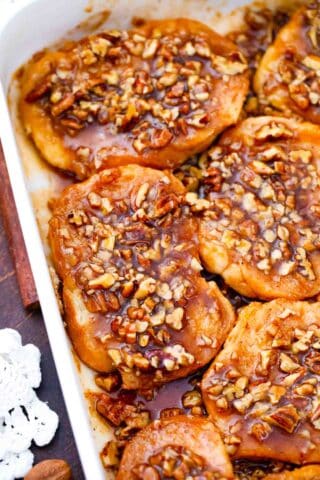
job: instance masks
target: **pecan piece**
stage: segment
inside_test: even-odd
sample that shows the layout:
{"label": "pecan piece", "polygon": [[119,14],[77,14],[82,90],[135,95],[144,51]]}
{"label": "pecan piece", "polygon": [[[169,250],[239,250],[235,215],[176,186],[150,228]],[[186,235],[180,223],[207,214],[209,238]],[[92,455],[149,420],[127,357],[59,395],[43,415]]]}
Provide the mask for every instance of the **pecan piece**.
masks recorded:
{"label": "pecan piece", "polygon": [[290,433],[292,433],[296,427],[301,417],[300,416],[296,408],[292,405],[286,405],[275,410],[268,415],[264,415],[263,419],[270,424],[278,427]]}
{"label": "pecan piece", "polygon": [[165,194],[157,200],[157,201],[155,205],[155,218],[159,218],[167,214],[171,211],[175,210],[178,206],[178,199],[176,195],[169,193],[171,194]]}
{"label": "pecan piece", "polygon": [[155,129],[151,137],[149,148],[156,149],[162,148],[168,145],[171,141],[173,137],[173,134],[167,129]]}
{"label": "pecan piece", "polygon": [[318,352],[310,352],[305,359],[305,364],[309,367],[310,371],[318,375],[320,374],[320,353]]}
{"label": "pecan piece", "polygon": [[207,171],[208,176],[204,179],[204,183],[208,185],[210,185],[210,187],[214,192],[218,192],[221,190],[223,178],[222,179],[222,174],[221,170],[215,167],[210,167]]}
{"label": "pecan piece", "polygon": [[102,462],[105,468],[116,468],[119,466],[120,462],[120,451],[119,446],[117,442],[112,440],[107,443],[102,451],[100,455],[101,457]]}
{"label": "pecan piece", "polygon": [[251,426],[250,430],[250,434],[254,436],[259,442],[263,442],[264,439],[269,435],[272,430],[270,426],[267,423],[263,422],[256,422]]}
{"label": "pecan piece", "polygon": [[128,404],[122,400],[117,399],[112,399],[109,395],[105,394],[99,395],[96,405],[97,412],[101,415],[112,424],[115,426],[119,426],[127,418],[132,415],[136,412],[136,407]]}
{"label": "pecan piece", "polygon": [[50,91],[51,87],[51,83],[47,80],[39,84],[32,90],[26,95],[25,100],[30,103],[37,101]]}
{"label": "pecan piece", "polygon": [[95,381],[96,385],[105,390],[109,392],[116,390],[120,385],[121,381],[119,375],[116,373],[108,373],[110,374],[102,375],[98,375],[95,377]]}
{"label": "pecan piece", "polygon": [[168,408],[161,410],[160,415],[160,417],[161,419],[166,418],[170,418],[176,416],[181,415],[185,412],[180,408],[176,408],[172,407],[173,408]]}
{"label": "pecan piece", "polygon": [[75,101],[75,97],[72,93],[68,93],[60,102],[56,104],[51,108],[51,112],[53,116],[57,116],[69,109],[73,105]]}

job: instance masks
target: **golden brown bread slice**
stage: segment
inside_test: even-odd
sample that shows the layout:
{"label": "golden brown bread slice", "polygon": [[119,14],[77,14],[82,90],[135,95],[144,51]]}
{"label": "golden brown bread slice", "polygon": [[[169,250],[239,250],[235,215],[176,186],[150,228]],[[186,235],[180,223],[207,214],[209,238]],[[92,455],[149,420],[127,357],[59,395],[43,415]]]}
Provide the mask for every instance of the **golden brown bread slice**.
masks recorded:
{"label": "golden brown bread slice", "polygon": [[102,171],[81,184],[69,187],[57,202],[49,228],[49,237],[55,266],[63,284],[63,295],[68,331],[76,351],[81,359],[95,370],[107,372],[116,367],[120,370],[125,388],[146,388],[185,376],[209,362],[219,350],[234,322],[234,313],[230,304],[213,282],[208,283],[201,277],[198,253],[198,225],[185,201],[185,188],[172,174],[134,165]]}
{"label": "golden brown bread slice", "polygon": [[290,471],[284,471],[280,473],[270,474],[265,477],[264,476],[264,480],[320,480],[320,465],[310,465]]}
{"label": "golden brown bread slice", "polygon": [[157,480],[170,478],[178,480],[193,479],[224,480],[235,479],[230,461],[219,434],[211,422],[205,419],[197,417],[176,416],[165,420],[157,420],[141,431],[127,444],[120,465],[117,480]]}
{"label": "golden brown bread slice", "polygon": [[316,123],[320,123],[320,81],[319,77],[320,63],[320,5],[318,1],[313,1],[298,10],[278,34],[275,41],[267,50],[262,60],[255,76],[254,87],[261,102],[270,104],[278,109],[288,113],[293,112],[307,120]]}
{"label": "golden brown bread slice", "polygon": [[230,454],[237,458],[268,458],[300,464],[320,461],[320,405],[319,401],[320,383],[320,303],[295,302],[281,299],[262,304],[254,302],[240,311],[238,322],[230,334],[224,346],[205,375],[202,382],[202,391],[206,407],[211,419],[222,433]]}
{"label": "golden brown bread slice", "polygon": [[314,296],[320,291],[320,224],[319,151],[320,127],[309,123],[303,123],[279,117],[249,118],[224,134],[218,144],[209,151],[209,165],[202,180],[201,194],[205,198],[199,199],[191,192],[187,197],[195,210],[202,210],[200,232],[200,254],[208,271],[222,275],[227,284],[237,291],[249,297],[268,299],[281,297],[296,300]]}
{"label": "golden brown bread slice", "polygon": [[156,168],[172,168],[182,163],[191,155],[205,149],[222,130],[237,121],[248,89],[247,64],[239,50],[232,42],[222,37],[201,23],[185,19],[150,21],[130,31],[108,31],[94,35],[55,51],[45,51],[35,56],[25,67],[21,82],[20,112],[25,128],[46,160],[53,165],[76,174],[78,178],[85,178],[104,168],[135,163]]}

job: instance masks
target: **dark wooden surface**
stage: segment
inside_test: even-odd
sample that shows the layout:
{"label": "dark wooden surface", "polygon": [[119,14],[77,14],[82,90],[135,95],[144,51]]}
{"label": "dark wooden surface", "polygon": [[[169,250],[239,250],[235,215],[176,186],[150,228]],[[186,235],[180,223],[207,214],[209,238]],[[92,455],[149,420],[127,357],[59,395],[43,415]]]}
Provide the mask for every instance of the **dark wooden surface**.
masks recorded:
{"label": "dark wooden surface", "polygon": [[1,216],[0,217],[0,328],[10,327],[18,330],[22,336],[23,344],[32,343],[39,347],[42,355],[41,360],[41,366],[43,378],[42,383],[37,392],[41,400],[48,402],[50,407],[58,413],[60,420],[58,431],[50,445],[42,448],[32,447],[32,451],[35,455],[35,462],[50,458],[62,458],[69,462],[72,468],[74,480],[84,480],[84,478],[70,425],[66,411],[59,383],[48,340],[40,311],[26,312],[22,306],[16,277]]}

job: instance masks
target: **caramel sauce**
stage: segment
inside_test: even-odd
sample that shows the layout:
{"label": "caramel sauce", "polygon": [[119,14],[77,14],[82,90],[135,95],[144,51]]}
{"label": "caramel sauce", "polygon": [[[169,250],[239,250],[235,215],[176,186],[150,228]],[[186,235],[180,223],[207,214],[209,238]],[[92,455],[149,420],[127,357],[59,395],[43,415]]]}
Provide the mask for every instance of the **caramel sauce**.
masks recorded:
{"label": "caramel sauce", "polygon": [[243,117],[250,115],[261,115],[270,113],[270,108],[259,104],[258,100],[255,95],[253,87],[253,78],[261,60],[266,50],[273,42],[278,32],[288,21],[292,12],[296,6],[295,2],[290,2],[286,9],[280,8],[273,11],[267,7],[258,9],[246,8],[244,16],[244,24],[241,29],[230,32],[228,36],[242,51],[249,63],[250,75],[250,89],[246,104],[244,106],[243,113]]}
{"label": "caramel sauce", "polygon": [[131,391],[120,389],[110,394],[111,397],[116,400],[119,399],[131,405],[140,405],[143,410],[147,410],[150,414],[151,420],[155,420],[160,418],[163,411],[167,409],[180,409],[181,413],[188,414],[190,409],[183,407],[182,398],[185,393],[195,389],[200,383],[203,371],[196,372],[196,374],[165,384],[158,389],[153,391],[152,399],[148,400],[141,394],[140,394],[135,391]]}
{"label": "caramel sauce", "polygon": [[72,136],[64,132],[64,142],[65,146],[75,151],[84,145],[88,146],[94,154],[108,145],[108,151],[111,155],[113,151],[116,155],[120,150],[119,146],[121,145],[122,154],[133,154],[135,153],[131,143],[125,133],[114,135],[111,128],[96,123],[83,129],[74,135]]}
{"label": "caramel sauce", "polygon": [[294,467],[290,464],[286,464],[282,462],[263,460],[258,461],[242,459],[240,460],[234,460],[233,465],[235,474],[238,476],[239,480],[256,480],[263,479],[267,474],[274,473],[279,473],[285,470],[292,470]]}

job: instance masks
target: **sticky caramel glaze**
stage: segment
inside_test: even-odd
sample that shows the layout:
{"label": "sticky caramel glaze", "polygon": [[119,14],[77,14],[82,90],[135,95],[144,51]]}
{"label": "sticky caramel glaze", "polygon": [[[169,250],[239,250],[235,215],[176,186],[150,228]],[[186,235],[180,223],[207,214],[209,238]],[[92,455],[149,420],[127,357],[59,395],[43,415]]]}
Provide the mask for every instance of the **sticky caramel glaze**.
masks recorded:
{"label": "sticky caramel glaze", "polygon": [[291,471],[285,471],[280,473],[267,475],[264,480],[320,480],[320,465],[310,465],[305,467],[304,467]]}
{"label": "sticky caramel glaze", "polygon": [[[176,414],[181,414],[196,413],[197,410],[198,415],[205,414],[205,410],[203,404],[199,387],[203,370],[185,378],[176,380],[163,385],[151,393],[151,397],[147,398],[136,391],[120,389],[114,392],[108,394],[115,401],[120,400],[128,404],[137,406],[141,409],[149,412],[151,420],[155,420]],[[191,392],[197,399],[192,406],[188,402]],[[197,409],[192,412],[192,407]]]}
{"label": "sticky caramel glaze", "polygon": [[[192,375],[167,383],[158,388],[150,390],[145,390],[141,392],[121,388],[121,381],[119,377],[115,378],[116,373],[104,374],[98,374],[96,377],[96,384],[105,392],[90,392],[91,402],[97,410],[111,425],[115,425],[114,418],[114,412],[119,409],[122,410],[124,405],[128,405],[134,407],[135,413],[143,411],[148,413],[148,421],[156,420],[173,416],[184,414],[188,414],[200,416],[206,415],[200,390],[200,382],[202,377],[203,369]],[[121,420],[117,426],[121,425],[121,431],[116,432],[116,437],[119,441],[131,438],[133,432],[128,428],[128,423],[132,425],[130,418]],[[103,408],[108,404],[108,409]]]}
{"label": "sticky caramel glaze", "polygon": [[185,190],[181,183],[171,174],[132,165],[104,171],[85,182],[69,187],[57,202],[49,229],[49,237],[56,269],[63,283],[63,297],[69,334],[80,359],[96,370],[106,372],[117,368],[121,373],[124,387],[128,389],[146,388],[182,377],[197,370],[213,358],[221,346],[234,322],[234,310],[213,281],[208,283],[200,276],[201,267],[198,257],[197,222],[185,200]]}
{"label": "sticky caramel glaze", "polygon": [[235,477],[239,480],[258,480],[265,479],[266,475],[274,473],[278,474],[284,471],[290,471],[295,467],[287,463],[276,461],[268,460],[257,460],[240,459],[231,461],[233,465]]}
{"label": "sticky caramel glaze", "polygon": [[320,461],[319,386],[320,316],[319,303],[293,302],[282,300],[275,300],[266,304],[253,303],[241,310],[237,324],[229,336],[222,351],[218,355],[203,378],[202,385],[203,399],[210,417],[223,434],[229,453],[235,458],[269,458],[298,464],[302,464]]}
{"label": "sticky caramel glaze", "polygon": [[184,162],[189,156],[205,149],[220,132],[237,121],[248,89],[248,75],[246,61],[237,47],[199,22],[183,19],[147,22],[131,31],[109,31],[88,37],[57,51],[46,51],[33,58],[26,67],[21,83],[21,94],[20,111],[25,127],[46,160],[57,167],[74,172],[81,179],[107,167],[136,163],[157,168],[171,168]]}
{"label": "sticky caramel glaze", "polygon": [[319,1],[314,1],[297,11],[289,22],[278,34],[274,43],[269,48],[263,58],[256,74],[254,86],[260,100],[284,112],[292,112],[313,123],[320,123],[320,85],[318,75],[320,67],[320,51],[319,34],[320,18]]}
{"label": "sticky caramel glaze", "polygon": [[280,29],[286,24],[290,17],[291,9],[296,9],[296,6],[290,5],[273,10],[265,7],[261,8],[256,8],[252,6],[245,8],[242,28],[231,32],[226,36],[238,46],[248,61],[250,76],[250,84],[249,93],[242,112],[241,119],[248,116],[265,115],[269,115],[273,114],[273,110],[269,104],[259,101],[254,91],[253,80],[257,69],[266,50],[273,42]]}
{"label": "sticky caramel glaze", "polygon": [[154,479],[179,478],[183,479],[188,478],[192,479],[203,478],[210,480],[221,480],[234,479],[231,464],[220,437],[211,422],[194,417],[178,416],[171,419],[156,421],[137,434],[126,446],[121,462],[117,480],[140,480],[150,478]]}
{"label": "sticky caramel glaze", "polygon": [[273,11],[267,7],[261,8],[252,8],[251,4],[250,7],[245,8],[243,25],[240,30],[232,31],[227,35],[229,39],[239,47],[247,59],[249,67],[251,73],[255,72],[260,63],[262,57],[266,50],[274,40],[280,29],[288,22],[290,13],[288,9],[280,8]]}
{"label": "sticky caramel glaze", "polygon": [[[102,462],[107,469],[118,470],[120,459],[127,442],[143,428],[147,426],[153,420],[169,418],[180,415],[207,416],[199,387],[204,372],[200,370],[194,375],[168,383],[153,391],[149,397],[143,396],[134,391],[128,391],[118,387],[122,384],[116,374],[97,375],[96,380],[97,385],[109,393],[95,393],[91,392],[87,394],[92,408],[100,414],[114,429],[115,439],[107,443],[101,453]],[[277,472],[277,473],[293,467],[282,462],[261,460],[257,461],[242,459],[233,461],[235,476],[241,480],[259,480],[269,473]]]}
{"label": "sticky caramel glaze", "polygon": [[301,123],[279,117],[260,117],[246,120],[223,135],[218,144],[208,151],[208,166],[201,179],[200,198],[194,193],[188,193],[187,198],[194,212],[200,214],[200,253],[206,268],[211,272],[222,275],[226,283],[243,295],[254,298],[269,299],[281,297],[292,299],[301,299],[313,296],[320,292],[320,258],[319,203],[320,199],[319,178],[319,146],[320,128],[309,123]]}

